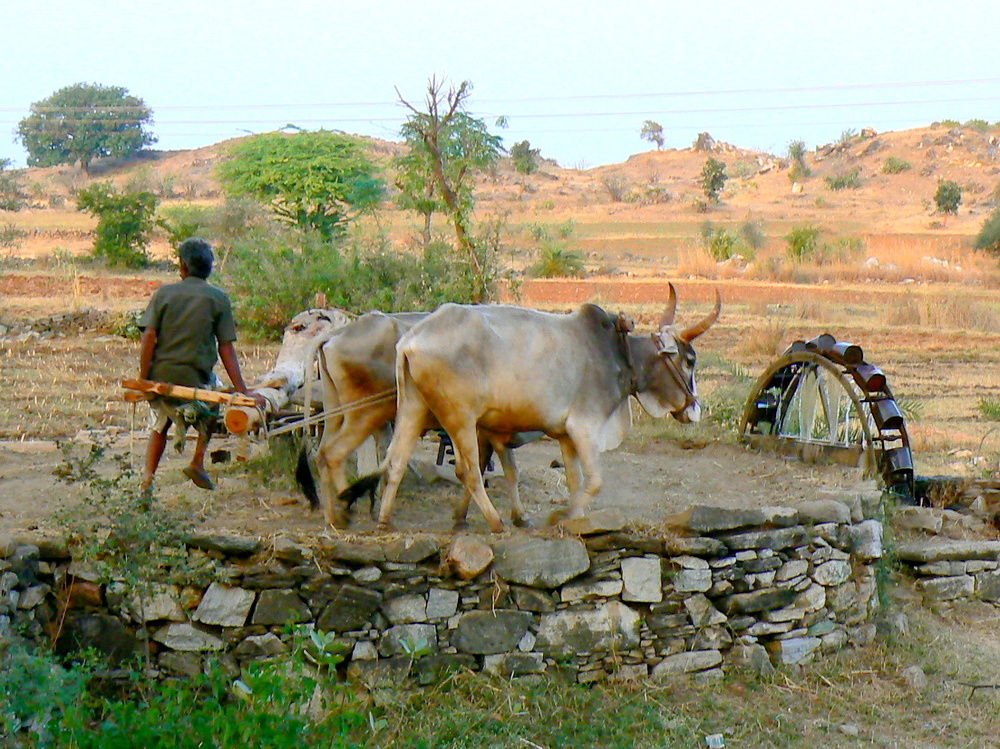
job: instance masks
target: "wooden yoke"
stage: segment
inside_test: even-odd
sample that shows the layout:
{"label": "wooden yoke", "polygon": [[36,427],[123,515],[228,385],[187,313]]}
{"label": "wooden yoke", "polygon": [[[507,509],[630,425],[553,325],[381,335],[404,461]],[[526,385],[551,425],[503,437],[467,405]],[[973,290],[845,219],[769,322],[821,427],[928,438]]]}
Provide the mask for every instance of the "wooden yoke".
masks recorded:
{"label": "wooden yoke", "polygon": [[126,379],[121,381],[121,386],[133,392],[127,392],[124,397],[126,401],[131,402],[142,400],[149,400],[157,396],[165,396],[185,400],[198,400],[202,402],[256,408],[256,403],[253,398],[239,393],[230,393],[146,380]]}

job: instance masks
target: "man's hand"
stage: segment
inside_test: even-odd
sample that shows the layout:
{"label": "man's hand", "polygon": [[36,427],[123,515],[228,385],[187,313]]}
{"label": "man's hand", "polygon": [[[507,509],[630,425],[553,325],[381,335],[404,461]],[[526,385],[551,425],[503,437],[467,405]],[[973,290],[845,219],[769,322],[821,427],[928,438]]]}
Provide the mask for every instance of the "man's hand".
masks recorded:
{"label": "man's hand", "polygon": [[253,399],[256,403],[258,408],[266,412],[269,407],[269,403],[267,399],[259,393],[255,391],[245,391],[243,394]]}

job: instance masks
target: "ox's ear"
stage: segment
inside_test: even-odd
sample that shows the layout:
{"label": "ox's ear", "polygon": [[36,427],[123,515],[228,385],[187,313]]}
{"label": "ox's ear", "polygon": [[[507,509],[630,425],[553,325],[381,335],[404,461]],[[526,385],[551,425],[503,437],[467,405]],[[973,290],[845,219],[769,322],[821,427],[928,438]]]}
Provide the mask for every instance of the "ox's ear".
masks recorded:
{"label": "ox's ear", "polygon": [[679,334],[679,338],[685,342],[689,343],[709,329],[717,320],[721,311],[721,293],[716,288],[716,302],[713,310],[707,316],[697,323],[684,330]]}
{"label": "ox's ear", "polygon": [[660,320],[659,327],[664,328],[673,324],[675,318],[677,299],[676,290],[671,281],[668,285],[669,294],[666,308],[664,313]]}

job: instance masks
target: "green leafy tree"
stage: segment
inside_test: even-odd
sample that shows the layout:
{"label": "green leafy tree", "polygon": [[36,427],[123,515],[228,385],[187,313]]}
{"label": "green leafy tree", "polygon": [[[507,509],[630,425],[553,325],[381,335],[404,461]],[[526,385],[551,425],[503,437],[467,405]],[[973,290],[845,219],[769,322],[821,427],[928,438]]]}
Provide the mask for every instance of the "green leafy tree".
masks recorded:
{"label": "green leafy tree", "polygon": [[80,190],[77,195],[77,209],[99,217],[92,255],[97,259],[105,261],[108,265],[132,268],[142,267],[150,263],[147,249],[155,224],[154,216],[158,200],[153,193],[146,191],[130,191],[118,192],[111,182],[98,182]]}
{"label": "green leafy tree", "polygon": [[653,143],[657,146],[657,150],[662,150],[664,143],[663,127],[658,123],[651,120],[646,120],[643,125],[640,134],[641,139]]}
{"label": "green leafy tree", "polygon": [[806,161],[806,150],[805,143],[800,140],[789,142],[788,151],[789,158],[792,162],[792,168],[789,174],[789,178],[794,182],[810,177],[812,173]]}
{"label": "green leafy tree", "polygon": [[1000,208],[998,208],[987,218],[982,227],[974,242],[974,248],[987,251],[992,254],[1000,256]]}
{"label": "green leafy tree", "polygon": [[713,157],[709,157],[706,162],[702,170],[700,177],[700,183],[706,197],[713,202],[719,202],[719,196],[723,189],[728,178],[725,164]]}
{"label": "green leafy tree", "polygon": [[152,121],[152,111],[142,99],[131,95],[123,87],[78,83],[60,89],[47,98],[31,104],[31,113],[18,124],[17,137],[29,153],[28,166],[47,166],[78,163],[87,174],[93,160],[102,157],[128,157],[156,141],[156,137],[144,127]]}
{"label": "green leafy tree", "polygon": [[937,190],[935,194],[934,199],[938,212],[953,215],[957,214],[962,198],[962,188],[956,182],[949,180],[939,180]]}
{"label": "green leafy tree", "polygon": [[425,192],[414,195],[416,199],[424,199],[429,195],[441,202],[454,228],[457,248],[463,261],[467,263],[474,278],[480,279],[481,287],[476,301],[483,301],[490,296],[492,281],[482,247],[477,247],[471,226],[474,203],[474,174],[494,168],[502,153],[502,138],[490,133],[484,120],[471,116],[465,109],[473,86],[467,81],[446,90],[444,84],[433,77],[428,83],[424,112],[400,97],[400,102],[410,110],[411,114],[400,130],[412,157],[399,165],[401,169],[419,170],[419,175],[407,175],[399,185],[424,185]]}
{"label": "green leafy tree", "polygon": [[20,170],[11,170],[12,161],[7,158],[0,158],[0,210],[17,211],[23,206],[24,193],[20,181]]}
{"label": "green leafy tree", "polygon": [[384,183],[376,176],[378,169],[358,139],[341,133],[320,130],[290,134],[276,132],[249,137],[232,144],[227,158],[217,166],[217,176],[230,196],[250,196],[268,204],[277,216],[304,229],[316,230],[324,240],[342,236],[351,221],[380,204],[384,191]]}
{"label": "green leafy tree", "polygon": [[529,140],[524,140],[513,145],[510,150],[510,154],[515,171],[521,174],[527,175],[535,173],[538,169],[538,164],[540,156],[540,149],[531,148]]}

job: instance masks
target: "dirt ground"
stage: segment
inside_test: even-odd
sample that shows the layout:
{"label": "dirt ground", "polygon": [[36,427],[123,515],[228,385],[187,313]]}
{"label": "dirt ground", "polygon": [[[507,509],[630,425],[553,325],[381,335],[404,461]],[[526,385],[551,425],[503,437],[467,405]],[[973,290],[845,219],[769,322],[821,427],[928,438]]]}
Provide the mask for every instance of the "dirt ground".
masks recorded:
{"label": "dirt ground", "polygon": [[[856,470],[837,467],[811,466],[727,444],[713,443],[684,448],[674,442],[657,440],[642,445],[632,442],[602,456],[604,486],[590,509],[618,508],[634,524],[659,526],[665,517],[696,503],[729,507],[788,506],[819,497],[856,498],[860,492],[876,487]],[[166,506],[192,519],[201,530],[288,536],[304,540],[335,532],[325,525],[321,512],[312,512],[291,481],[291,469],[272,465],[262,473],[259,461],[216,464],[210,469],[218,488],[211,492],[196,488],[180,473],[190,454],[178,454],[169,446],[158,475],[157,496]],[[59,528],[52,515],[61,507],[87,497],[83,486],[63,484],[54,473],[64,461],[64,454],[53,441],[0,443],[0,532],[12,534],[58,534]],[[429,436],[422,441],[397,503],[394,519],[396,530],[446,532],[452,528],[451,507],[462,492],[446,466],[436,467],[437,442]],[[520,493],[529,517],[535,525],[544,525],[551,512],[564,507],[567,495],[563,470],[552,466],[560,457],[557,443],[546,440],[517,449]],[[135,471],[141,470],[146,435],[140,431],[117,435],[112,449],[130,456]],[[488,476],[489,494],[503,517],[509,518],[509,500],[501,475]],[[358,506],[350,532],[370,533],[375,530],[366,501]],[[236,453],[236,439],[224,437],[213,440],[212,449]],[[472,530],[487,531],[483,518],[473,504],[469,513]],[[76,456],[87,452],[85,441],[74,446]],[[264,450],[260,444],[251,447],[256,452]]]}
{"label": "dirt ground", "polygon": [[[725,443],[693,441],[683,447],[671,440],[642,440],[632,436],[623,446],[602,456],[604,487],[589,509],[618,508],[633,523],[657,525],[667,516],[695,504],[737,507],[788,505],[823,496],[851,498],[876,485],[862,478],[859,470],[807,465]],[[166,506],[184,513],[203,529],[310,537],[330,532],[319,512],[311,513],[291,479],[292,467],[270,464],[262,470],[260,461],[219,463],[210,468],[218,486],[213,493],[196,488],[180,473],[190,454],[179,455],[169,446],[158,474],[157,493]],[[55,440],[0,442],[0,533],[57,533],[52,515],[62,505],[85,498],[84,487],[61,483],[54,473],[65,459]],[[397,530],[447,532],[452,526],[451,505],[460,498],[460,486],[439,476],[435,466],[437,443],[429,437],[423,440],[415,460],[418,470],[406,479],[393,515]],[[541,526],[553,511],[564,507],[568,495],[563,470],[551,466],[560,458],[557,443],[546,440],[517,449],[520,493],[530,519]],[[594,296],[595,290],[585,283],[548,281],[528,285],[524,291],[533,306],[573,305]],[[113,429],[99,439],[110,439],[112,451],[128,455],[135,473],[141,472],[147,434],[143,431],[144,406],[140,406],[134,425],[124,417],[127,407],[122,405],[122,423],[133,428]],[[57,293],[59,280],[7,273],[0,290],[14,298]],[[131,298],[140,308],[152,290],[148,281],[119,279],[114,288],[119,303]],[[502,516],[509,519],[509,499],[501,476],[489,479],[489,493]],[[687,301],[707,306],[714,291],[710,284],[686,284]],[[666,283],[636,283],[643,298],[667,299]],[[351,531],[367,533],[375,530],[365,505],[354,517]],[[221,436],[212,441],[212,449],[238,453],[235,438]],[[108,293],[102,282],[77,286],[82,298]],[[76,456],[89,450],[85,433],[71,438]],[[468,516],[474,530],[487,530],[481,515],[473,505]],[[266,451],[263,443],[251,446],[250,457]]]}

